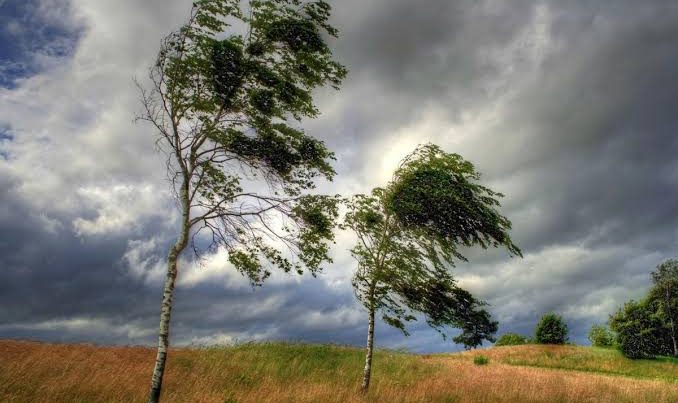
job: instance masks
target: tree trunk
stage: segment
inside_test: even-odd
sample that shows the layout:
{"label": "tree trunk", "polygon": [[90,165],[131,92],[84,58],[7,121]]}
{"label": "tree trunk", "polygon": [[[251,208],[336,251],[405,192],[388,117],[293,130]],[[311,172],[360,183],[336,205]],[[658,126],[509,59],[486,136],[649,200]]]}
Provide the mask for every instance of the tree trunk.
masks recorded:
{"label": "tree trunk", "polygon": [[375,313],[374,308],[371,308],[369,312],[369,319],[367,341],[366,356],[363,379],[361,387],[364,393],[368,391],[371,375],[371,370],[373,351],[374,327],[374,321]]}
{"label": "tree trunk", "polygon": [[670,317],[671,329],[671,336],[673,344],[673,356],[678,358],[678,346],[676,338],[676,334],[673,311],[670,309],[671,305],[671,298],[669,287],[665,285],[666,291],[666,303],[667,307],[666,311],[668,316]]}
{"label": "tree trunk", "polygon": [[161,309],[159,331],[157,354],[148,401],[148,403],[158,403],[160,399],[161,390],[169,343],[169,331],[174,289],[177,275],[177,260],[181,253],[186,247],[188,243],[190,227],[189,216],[190,210],[188,198],[188,190],[187,181],[185,181],[181,191],[182,213],[182,223],[181,236],[170,250],[168,257],[168,266],[163,295]]}
{"label": "tree trunk", "polygon": [[177,257],[176,248],[173,247],[168,258],[168,269],[165,283],[161,308],[157,356],[153,373],[151,389],[148,401],[150,403],[155,403],[159,402],[169,342],[169,327],[171,314],[173,295],[177,271]]}
{"label": "tree trunk", "polygon": [[678,357],[678,346],[676,338],[676,333],[675,328],[674,321],[675,320],[671,319],[671,336],[673,343],[673,353],[674,357]]}

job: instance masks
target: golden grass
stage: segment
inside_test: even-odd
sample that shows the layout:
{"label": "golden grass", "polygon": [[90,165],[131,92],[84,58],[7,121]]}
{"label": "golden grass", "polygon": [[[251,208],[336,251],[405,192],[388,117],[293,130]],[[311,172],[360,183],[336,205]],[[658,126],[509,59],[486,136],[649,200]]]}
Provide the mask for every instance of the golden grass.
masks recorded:
{"label": "golden grass", "polygon": [[[489,365],[477,366],[471,361],[474,353],[422,356],[384,351],[376,353],[373,383],[369,395],[363,396],[357,390],[363,359],[361,350],[335,346],[319,346],[275,343],[232,347],[199,349],[173,349],[170,353],[163,393],[163,402],[245,403],[288,402],[356,403],[361,402],[451,402],[467,403],[488,402],[678,402],[678,384],[666,381],[637,379],[580,372],[508,365],[499,361],[513,355],[510,348],[482,350],[490,359]],[[145,402],[155,351],[141,347],[99,347],[84,345],[61,345],[14,341],[0,341],[0,402],[53,402],[58,403]],[[538,355],[538,351],[521,347],[522,355]],[[560,348],[553,347],[554,354],[560,354]],[[669,371],[675,371],[676,367],[667,367]]]}
{"label": "golden grass", "polygon": [[631,360],[626,358],[617,349],[587,347],[568,345],[561,346],[551,345],[524,345],[517,346],[494,347],[490,349],[472,351],[462,354],[449,355],[460,360],[467,356],[474,356],[481,354],[493,360],[506,364],[593,372],[614,375],[621,375],[635,378],[661,380],[669,382],[678,383],[678,359],[662,358],[650,360]]}

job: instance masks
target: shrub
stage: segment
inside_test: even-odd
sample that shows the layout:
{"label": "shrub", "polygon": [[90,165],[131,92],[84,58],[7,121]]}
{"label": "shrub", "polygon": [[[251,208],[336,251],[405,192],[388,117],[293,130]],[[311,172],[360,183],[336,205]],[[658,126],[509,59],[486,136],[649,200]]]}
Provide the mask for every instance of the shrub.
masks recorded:
{"label": "shrub", "polygon": [[529,339],[525,336],[515,333],[506,333],[499,337],[499,338],[494,345],[497,346],[502,346],[523,345],[529,343]]}
{"label": "shrub", "polygon": [[602,325],[593,325],[590,330],[588,334],[588,338],[594,347],[610,347],[614,345],[615,341],[615,336],[613,332],[606,326]]}
{"label": "shrub", "polygon": [[485,356],[481,355],[477,355],[476,357],[475,355],[473,362],[477,365],[485,365],[489,363],[489,359]]}
{"label": "shrub", "polygon": [[542,317],[535,330],[535,338],[538,343],[543,344],[564,344],[568,339],[568,328],[562,317],[553,313],[548,313]]}

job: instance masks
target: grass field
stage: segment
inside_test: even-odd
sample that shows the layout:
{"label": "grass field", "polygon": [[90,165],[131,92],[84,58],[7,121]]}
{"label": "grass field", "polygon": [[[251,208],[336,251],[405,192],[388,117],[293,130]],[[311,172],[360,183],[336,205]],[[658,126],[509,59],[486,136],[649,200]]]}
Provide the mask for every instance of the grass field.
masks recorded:
{"label": "grass field", "polygon": [[663,381],[671,383],[678,383],[678,359],[664,357],[651,360],[630,360],[626,358],[616,349],[575,346],[559,346],[527,345],[516,347],[498,347],[485,350],[478,350],[462,354],[448,355],[452,358],[464,359],[467,354],[473,356],[481,354],[493,360],[512,365],[581,371],[613,375],[618,375],[640,379],[649,379]]}
{"label": "grass field", "polygon": [[[678,402],[678,363],[674,360],[627,360],[616,351],[572,346],[530,346],[500,347],[457,354],[421,355],[384,351],[376,352],[372,387],[365,397],[357,390],[364,359],[362,350],[338,346],[272,343],[196,349],[175,349],[170,352],[163,393],[163,402],[247,403],[264,402],[495,402]],[[84,345],[63,345],[16,341],[0,341],[0,402],[56,402],[61,403],[144,402],[154,359],[154,350],[141,347],[100,347]],[[473,359],[479,353],[489,358],[488,365],[474,365]]]}

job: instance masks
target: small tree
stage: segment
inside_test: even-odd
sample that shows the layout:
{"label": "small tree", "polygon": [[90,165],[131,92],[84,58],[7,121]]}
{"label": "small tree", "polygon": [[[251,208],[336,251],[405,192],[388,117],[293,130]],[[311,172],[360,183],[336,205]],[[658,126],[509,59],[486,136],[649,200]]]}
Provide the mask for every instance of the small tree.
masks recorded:
{"label": "small tree", "polygon": [[387,188],[375,188],[370,195],[356,195],[349,203],[344,225],[357,234],[358,242],[350,251],[359,263],[353,282],[356,295],[368,311],[368,327],[366,357],[362,388],[367,391],[370,382],[374,335],[375,313],[380,311],[385,322],[407,334],[405,324],[416,319],[415,313],[422,313],[430,326],[445,335],[443,331],[446,326],[461,328],[463,333],[453,339],[469,348],[476,347],[484,340],[492,340],[497,328],[497,322],[492,321],[482,302],[458,287],[448,269],[455,258],[465,260],[457,246],[504,246],[513,254],[520,255],[520,251],[512,242],[508,234],[511,223],[494,209],[500,203],[494,198],[502,196],[476,183],[479,177],[472,164],[462,159],[459,155],[446,153],[436,146],[429,144],[419,147],[404,159]]}
{"label": "small tree", "polygon": [[[169,341],[169,326],[179,257],[189,244],[197,254],[221,248],[227,249],[229,262],[257,286],[269,275],[271,268],[300,272],[305,268],[314,274],[328,258],[328,243],[333,239],[332,230],[337,213],[336,200],[329,197],[304,195],[318,177],[331,179],[334,173],[330,163],[333,157],[322,142],[305,134],[298,126],[300,119],[317,117],[318,111],[313,103],[312,90],[329,83],[336,88],[346,74],[345,68],[333,60],[325,39],[338,33],[328,22],[330,7],[325,1],[275,0],[251,0],[246,12],[241,11],[241,0],[194,0],[188,23],[163,40],[157,60],[150,72],[151,89],[141,89],[144,110],[140,119],[150,122],[159,134],[157,144],[167,155],[167,174],[173,185],[181,214],[179,237],[168,253],[168,266],[162,301],[157,357],[148,402],[159,401]],[[244,30],[226,35],[224,31],[233,24]]]}
{"label": "small tree", "polygon": [[553,313],[548,313],[541,318],[535,329],[535,338],[538,343],[543,344],[564,344],[568,339],[568,328],[562,317]]}
{"label": "small tree", "polygon": [[615,341],[615,337],[614,333],[610,331],[609,327],[602,325],[593,325],[590,330],[588,334],[588,338],[594,347],[610,347],[614,345]]}
{"label": "small tree", "polygon": [[525,336],[515,333],[509,333],[502,334],[494,344],[494,346],[504,346],[523,345],[529,343],[529,338]]}
{"label": "small tree", "polygon": [[653,283],[653,287],[650,292],[650,298],[656,302],[658,316],[662,321],[665,327],[669,329],[673,354],[678,357],[678,327],[675,322],[678,322],[678,260],[674,259],[670,259],[658,265],[656,270],[651,275]]}

